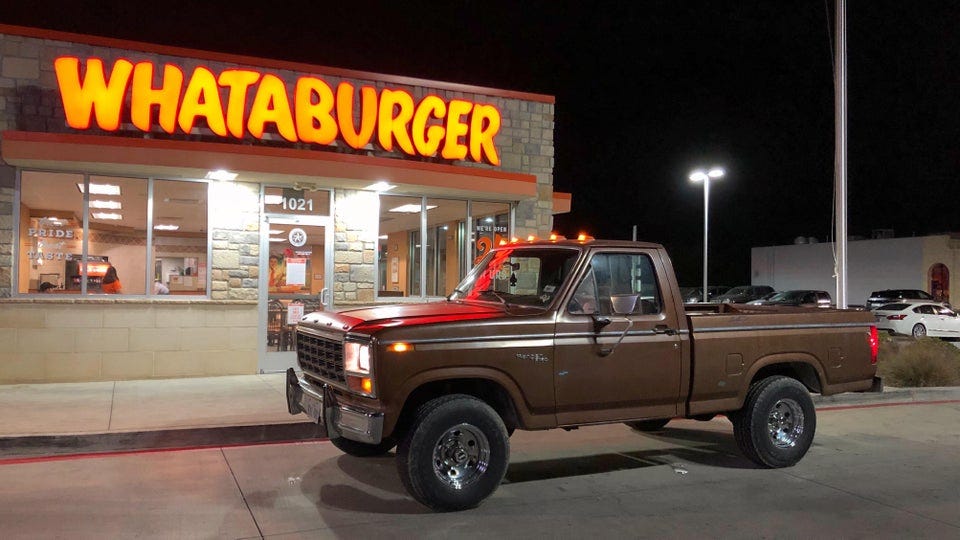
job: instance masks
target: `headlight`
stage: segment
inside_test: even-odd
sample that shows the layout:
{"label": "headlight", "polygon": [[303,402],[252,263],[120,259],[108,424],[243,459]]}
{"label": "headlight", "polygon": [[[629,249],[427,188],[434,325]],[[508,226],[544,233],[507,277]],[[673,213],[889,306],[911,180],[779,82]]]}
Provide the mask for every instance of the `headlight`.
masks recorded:
{"label": "headlight", "polygon": [[368,397],[376,397],[373,386],[373,380],[370,374],[370,346],[354,342],[344,342],[344,364],[347,386],[352,390]]}
{"label": "headlight", "polygon": [[370,349],[368,345],[352,342],[346,342],[344,345],[344,366],[346,371],[362,374],[368,374],[370,371]]}

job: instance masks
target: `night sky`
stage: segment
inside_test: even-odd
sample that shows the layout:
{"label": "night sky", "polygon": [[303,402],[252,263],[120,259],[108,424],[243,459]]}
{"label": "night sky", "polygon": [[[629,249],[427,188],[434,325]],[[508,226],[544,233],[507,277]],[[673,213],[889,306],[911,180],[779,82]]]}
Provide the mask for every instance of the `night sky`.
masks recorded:
{"label": "night sky", "polygon": [[[834,1],[761,1],[488,2],[452,0],[445,2],[265,2],[241,8],[240,2],[19,2],[2,8],[0,22],[214,51],[552,95],[556,97],[554,189],[573,193],[573,211],[556,219],[556,229],[569,236],[585,229],[598,238],[629,239],[636,224],[639,239],[663,243],[671,253],[681,285],[702,284],[703,189],[686,178],[698,166],[723,165],[728,176],[710,186],[710,282],[731,285],[750,283],[750,247],[789,244],[799,235],[830,241],[833,225],[835,111],[833,77]],[[897,236],[960,232],[960,1],[851,0],[847,2],[848,102],[848,233],[868,237],[873,229],[894,229]]]}

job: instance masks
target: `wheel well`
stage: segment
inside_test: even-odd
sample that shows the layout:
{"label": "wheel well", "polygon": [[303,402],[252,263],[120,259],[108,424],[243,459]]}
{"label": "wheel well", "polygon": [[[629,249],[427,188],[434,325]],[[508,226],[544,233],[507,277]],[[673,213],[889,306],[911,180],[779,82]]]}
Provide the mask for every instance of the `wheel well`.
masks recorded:
{"label": "wheel well", "polygon": [[752,383],[770,376],[779,375],[790,377],[799,381],[811,392],[820,393],[822,388],[816,369],[810,364],[803,362],[786,362],[765,366],[756,373],[753,378]]}
{"label": "wheel well", "polygon": [[489,405],[498,413],[508,430],[512,430],[519,426],[519,421],[514,404],[508,392],[500,385],[493,381],[485,379],[452,379],[429,382],[415,389],[407,398],[394,432],[402,432],[406,430],[415,411],[423,404],[437,397],[452,394],[467,394],[483,401]]}

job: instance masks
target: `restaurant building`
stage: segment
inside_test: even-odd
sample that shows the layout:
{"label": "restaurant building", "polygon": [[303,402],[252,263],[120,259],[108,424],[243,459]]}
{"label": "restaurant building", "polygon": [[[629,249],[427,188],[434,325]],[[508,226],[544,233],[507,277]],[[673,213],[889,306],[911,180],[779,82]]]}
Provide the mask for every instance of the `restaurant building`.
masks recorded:
{"label": "restaurant building", "polygon": [[316,66],[20,27],[0,25],[0,383],[113,380],[224,375],[279,371],[294,363],[291,326],[305,312],[362,305],[443,299],[485,252],[506,238],[550,235],[555,214],[570,211],[571,196],[553,191],[554,100],[552,96]]}

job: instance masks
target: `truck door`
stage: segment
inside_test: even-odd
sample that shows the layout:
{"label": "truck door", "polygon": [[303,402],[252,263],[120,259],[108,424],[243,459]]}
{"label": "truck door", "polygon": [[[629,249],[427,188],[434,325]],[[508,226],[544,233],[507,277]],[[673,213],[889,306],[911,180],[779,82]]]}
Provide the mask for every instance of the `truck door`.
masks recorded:
{"label": "truck door", "polygon": [[555,387],[557,403],[557,418],[559,425],[677,415],[682,371],[682,361],[678,318],[672,298],[664,298],[664,291],[670,291],[663,264],[656,249],[619,251],[613,249],[594,253],[581,279],[573,288],[557,317]]}

